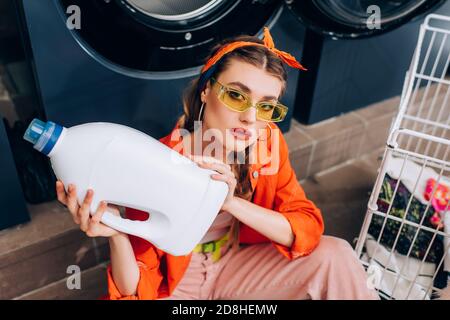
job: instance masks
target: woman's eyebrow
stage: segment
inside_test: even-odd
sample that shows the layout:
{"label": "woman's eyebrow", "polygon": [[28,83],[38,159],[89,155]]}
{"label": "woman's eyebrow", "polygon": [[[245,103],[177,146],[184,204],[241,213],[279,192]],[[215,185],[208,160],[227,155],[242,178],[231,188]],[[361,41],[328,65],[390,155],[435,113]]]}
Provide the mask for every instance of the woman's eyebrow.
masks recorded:
{"label": "woman's eyebrow", "polygon": [[[239,87],[244,91],[249,94],[252,92],[249,87],[242,83],[238,81],[235,81],[227,83],[227,85],[235,85]],[[264,95],[263,100],[277,100],[277,97],[273,96],[265,96]]]}

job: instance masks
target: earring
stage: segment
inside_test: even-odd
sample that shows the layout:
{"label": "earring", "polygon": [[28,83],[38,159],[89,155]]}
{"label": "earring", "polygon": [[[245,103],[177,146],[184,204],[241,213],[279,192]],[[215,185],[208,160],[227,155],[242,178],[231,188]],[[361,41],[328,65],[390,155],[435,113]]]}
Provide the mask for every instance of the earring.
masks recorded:
{"label": "earring", "polygon": [[202,112],[205,104],[203,101],[199,112],[198,121],[201,121]]}

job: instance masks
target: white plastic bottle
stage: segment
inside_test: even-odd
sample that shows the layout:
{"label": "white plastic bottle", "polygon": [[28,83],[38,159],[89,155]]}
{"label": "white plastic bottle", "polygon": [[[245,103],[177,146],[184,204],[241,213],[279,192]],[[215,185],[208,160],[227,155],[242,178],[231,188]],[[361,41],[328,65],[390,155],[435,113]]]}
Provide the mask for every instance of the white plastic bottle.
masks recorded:
{"label": "white plastic bottle", "polygon": [[224,182],[211,179],[210,174],[216,172],[201,168],[192,161],[153,138],[135,129],[122,125],[102,122],[88,123],[66,128],[50,121],[46,123],[34,118],[24,135],[24,139],[34,144],[34,148],[50,157],[52,167],[57,178],[63,182],[66,188],[70,184],[77,185],[77,197],[80,205],[83,201],[88,188],[95,190],[90,209],[91,215],[95,212],[101,201],[149,212],[151,217],[146,221],[134,221],[117,216],[107,211],[102,218],[103,223],[119,231],[140,237],[152,243],[157,247],[173,255],[185,255],[191,252],[207,231],[220,209],[228,192],[228,185]]}

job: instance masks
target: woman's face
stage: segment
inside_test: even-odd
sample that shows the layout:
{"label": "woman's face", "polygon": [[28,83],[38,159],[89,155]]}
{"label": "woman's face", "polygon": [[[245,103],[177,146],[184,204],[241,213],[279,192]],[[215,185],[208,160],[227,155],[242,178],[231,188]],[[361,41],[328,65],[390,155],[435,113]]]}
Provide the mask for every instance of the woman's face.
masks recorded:
{"label": "woman's face", "polygon": [[[223,104],[217,97],[217,87],[213,91],[209,81],[207,86],[201,95],[202,102],[204,102],[203,130],[212,129],[217,130],[217,134],[213,134],[215,139],[228,151],[242,151],[257,140],[258,136],[264,133],[268,122],[256,119],[256,109],[253,107],[243,112],[237,112],[230,109]],[[265,71],[248,63],[233,58],[227,69],[217,77],[217,81],[226,86],[231,87],[247,94],[250,98],[253,104],[262,101],[276,101],[281,93],[282,87],[282,82],[277,78],[269,74]],[[251,133],[250,137],[243,139],[235,136],[232,132],[237,128],[241,128],[247,130]]]}

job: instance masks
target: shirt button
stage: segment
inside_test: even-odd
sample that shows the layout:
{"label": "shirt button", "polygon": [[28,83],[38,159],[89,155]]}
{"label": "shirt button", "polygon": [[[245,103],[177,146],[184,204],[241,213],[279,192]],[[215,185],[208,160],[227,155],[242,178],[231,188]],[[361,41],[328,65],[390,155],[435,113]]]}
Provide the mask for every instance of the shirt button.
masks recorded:
{"label": "shirt button", "polygon": [[254,171],[253,174],[253,176],[255,179],[258,178],[259,175],[258,171]]}

